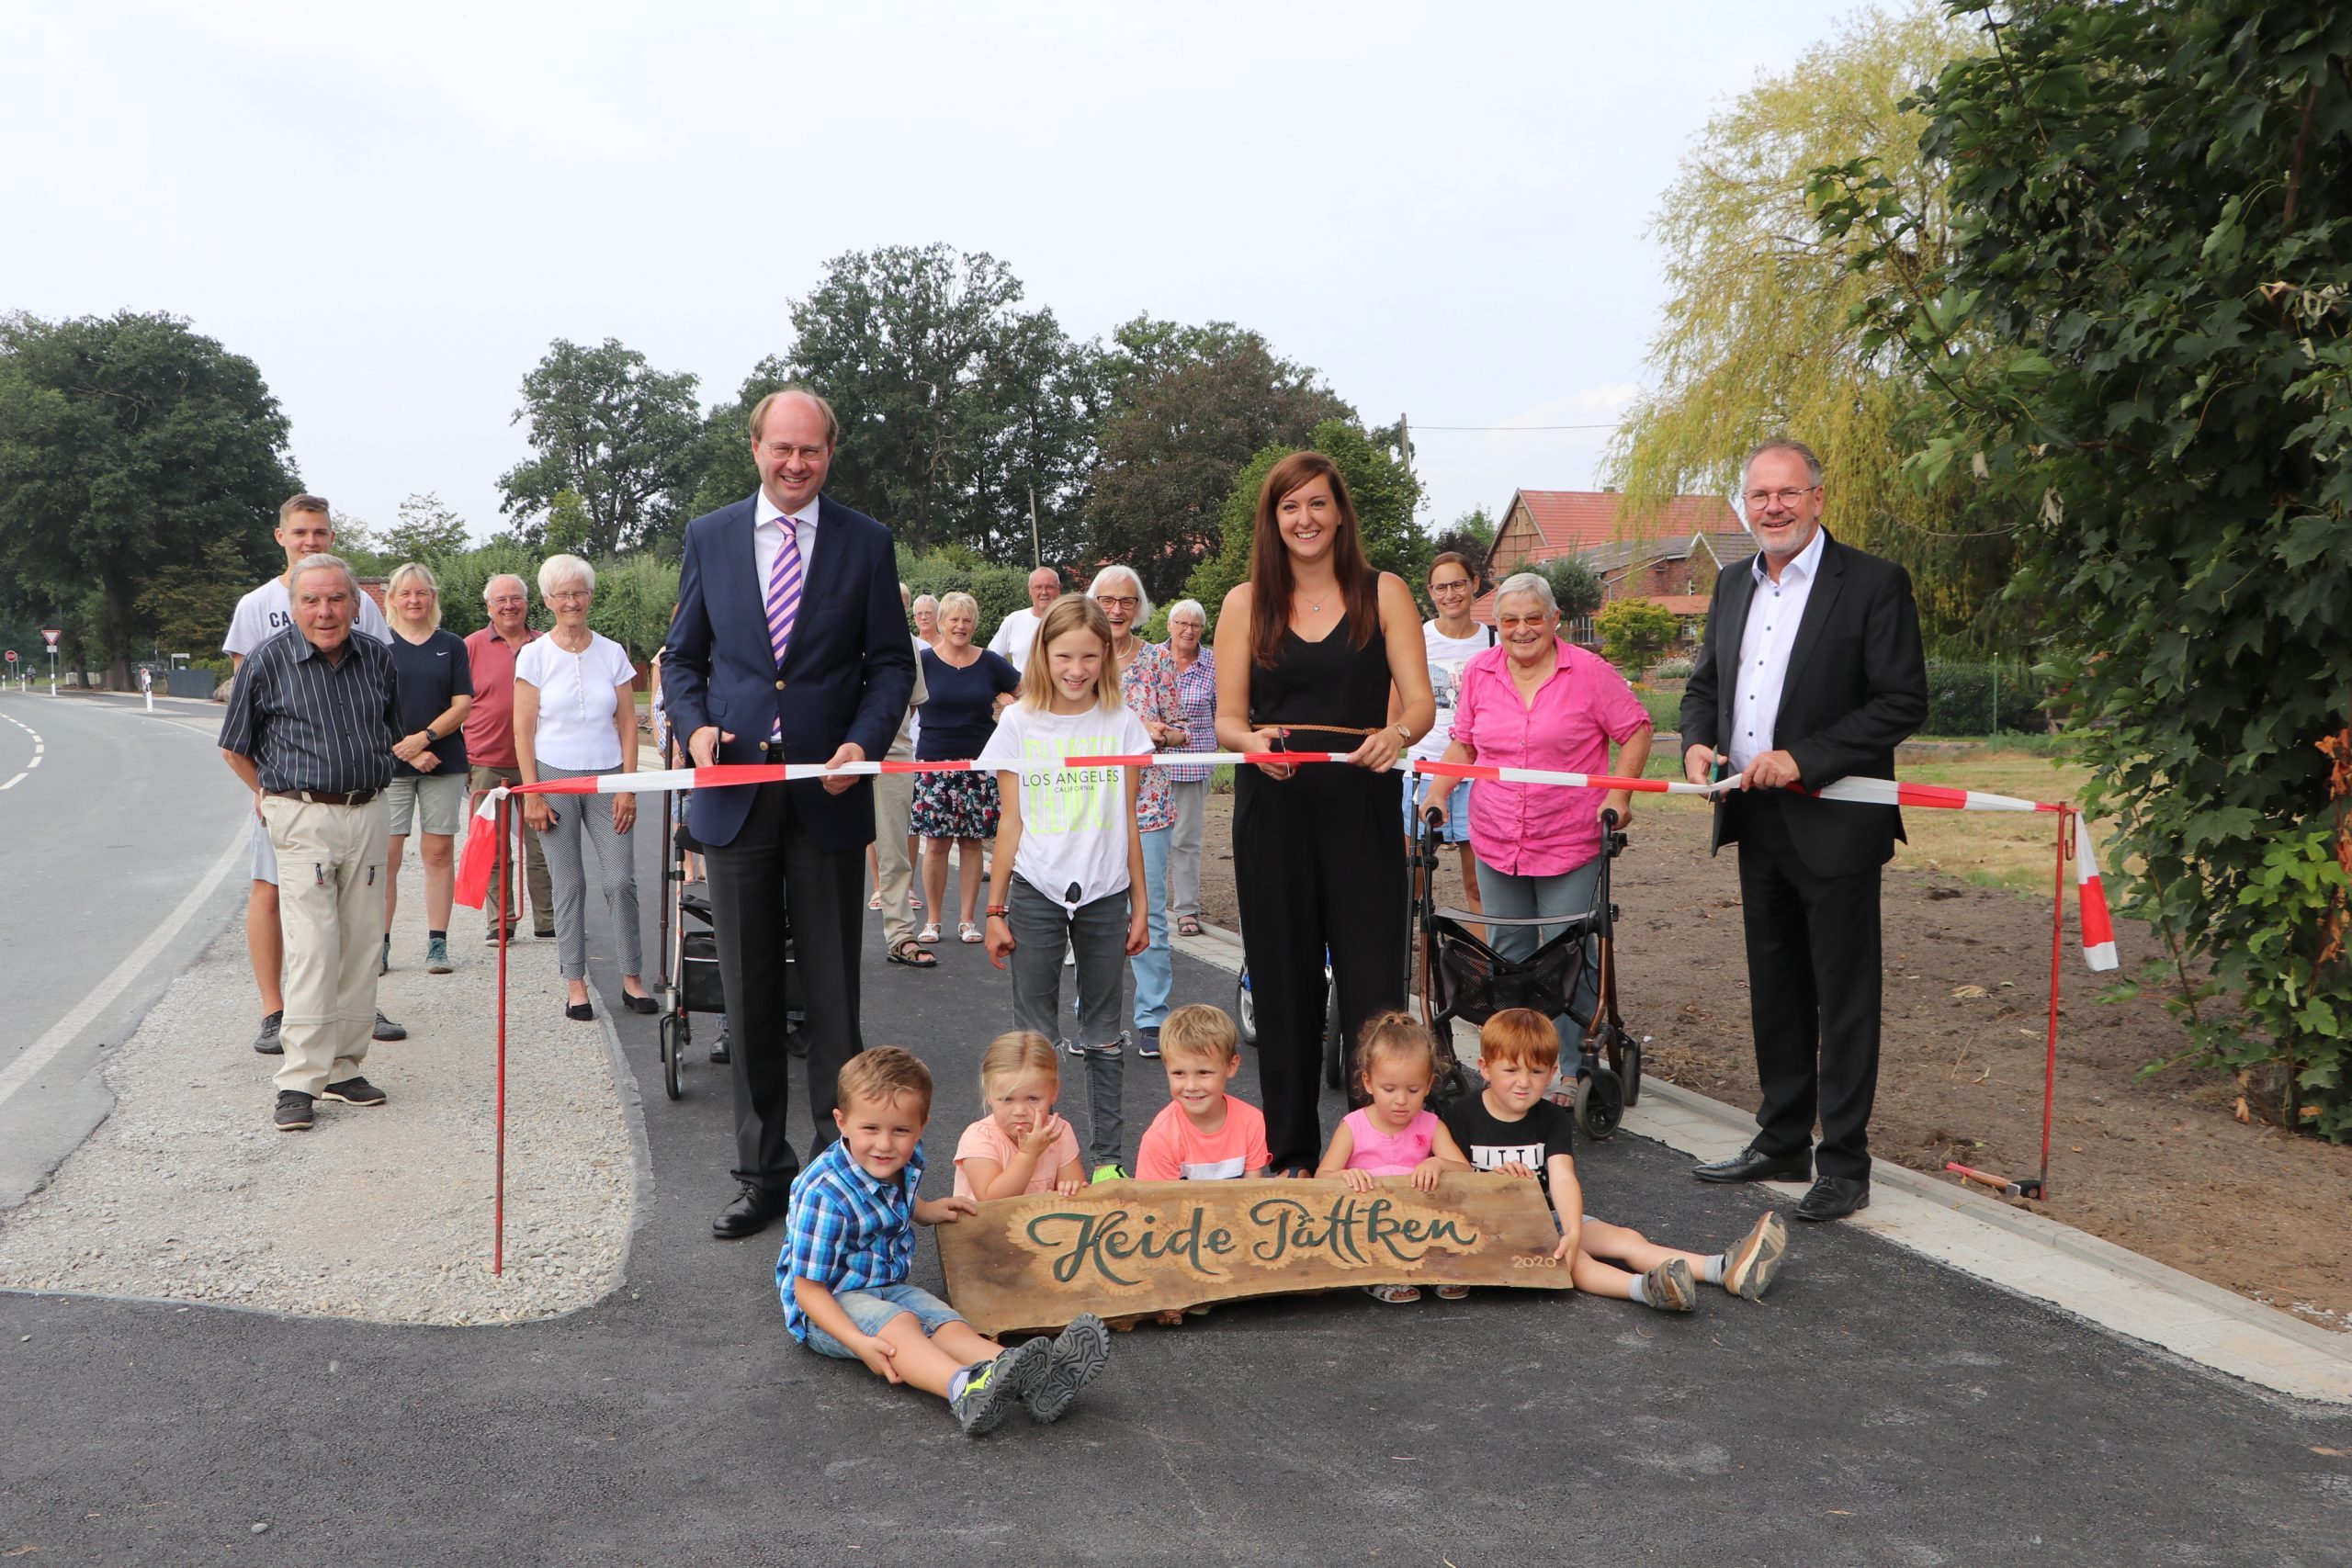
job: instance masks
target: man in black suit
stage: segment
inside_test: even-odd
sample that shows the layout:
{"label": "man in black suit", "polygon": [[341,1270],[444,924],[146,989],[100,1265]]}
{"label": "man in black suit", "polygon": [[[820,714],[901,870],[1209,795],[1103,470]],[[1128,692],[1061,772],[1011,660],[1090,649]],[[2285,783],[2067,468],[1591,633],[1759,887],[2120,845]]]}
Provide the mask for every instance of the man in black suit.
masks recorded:
{"label": "man in black suit", "polygon": [[[1894,749],[1924,721],[1928,700],[1920,637],[1908,574],[1894,563],[1838,544],[1819,527],[1825,497],[1819,459],[1802,443],[1772,440],[1755,448],[1743,467],[1743,493],[1760,553],[1721,572],[1680,713],[1688,778],[1706,784],[1723,764],[1743,785],[1716,802],[1715,844],[1736,841],[1755,1046],[1762,1094],[1756,1138],[1737,1156],[1695,1168],[1702,1180],[1815,1180],[1795,1211],[1802,1220],[1842,1219],[1869,1203],[1867,1133],[1878,1066],[1882,982],[1880,874],[1904,828],[1896,807],[1821,801],[1790,788],[1816,789],[1846,775],[1894,778]],[[1811,1138],[1817,1112],[1822,1134],[1816,1154]]]}
{"label": "man in black suit", "polygon": [[[663,667],[667,707],[695,763],[804,761],[835,765],[883,757],[910,700],[915,673],[890,533],[878,522],[820,496],[840,429],[825,400],[797,388],[763,398],[749,421],[762,485],[754,496],[690,522]],[[836,1136],[832,1117],[839,1068],[861,1048],[858,956],[863,918],[863,848],[875,838],[871,779],[844,777],[695,790],[687,826],[707,853],[722,987],[732,1032],[739,1196],[714,1221],[713,1235],[726,1240],[752,1235],[783,1213],[799,1162],[785,1133],[789,1094],[784,955],[788,923],[805,1008],[813,1153]]]}

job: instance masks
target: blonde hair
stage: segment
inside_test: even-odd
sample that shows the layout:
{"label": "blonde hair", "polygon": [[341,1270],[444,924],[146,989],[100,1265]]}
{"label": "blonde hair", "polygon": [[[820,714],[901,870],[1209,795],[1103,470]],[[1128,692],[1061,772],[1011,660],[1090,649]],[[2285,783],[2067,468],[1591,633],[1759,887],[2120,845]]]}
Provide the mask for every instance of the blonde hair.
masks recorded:
{"label": "blonde hair", "polygon": [[793,385],[767,393],[755,405],[749,415],[748,429],[752,442],[756,445],[763,439],[764,420],[772,405],[784,399],[797,397],[808,400],[822,416],[826,426],[826,444],[829,449],[839,446],[840,422],[830,401],[818,393],[804,387]]}
{"label": "blonde hair", "polygon": [[894,1045],[862,1050],[842,1066],[837,1078],[837,1102],[845,1110],[858,1100],[894,1102],[901,1097],[912,1097],[918,1101],[918,1115],[927,1121],[934,1089],[929,1068],[910,1053]]}
{"label": "blonde hair", "polygon": [[1408,1012],[1393,1011],[1375,1016],[1363,1027],[1357,1056],[1357,1078],[1360,1087],[1368,1088],[1374,1064],[1381,1061],[1409,1062],[1424,1070],[1429,1083],[1435,1084],[1439,1068],[1436,1043],[1428,1029]]}
{"label": "blonde hair", "polygon": [[1102,643],[1102,660],[1097,682],[1097,708],[1107,710],[1118,708],[1123,701],[1113,632],[1105,615],[1090,595],[1065,595],[1053,601],[1041,618],[1033,649],[1019,688],[1019,700],[1023,708],[1049,710],[1054,695],[1049,653],[1050,644],[1064,635],[1080,628],[1092,633]]}
{"label": "blonde hair", "polygon": [[1034,1031],[1013,1031],[1001,1034],[990,1043],[980,1062],[979,1079],[984,1101],[994,1086],[1031,1072],[1044,1072],[1058,1086],[1060,1070],[1058,1056],[1053,1043]]}
{"label": "blonde hair", "polygon": [[332,513],[330,502],[323,497],[308,492],[300,492],[285,501],[278,509],[279,521],[281,526],[297,513],[307,512],[328,516],[332,525]]}
{"label": "blonde hair", "polygon": [[1541,1070],[1556,1069],[1561,1054],[1559,1038],[1554,1021],[1530,1008],[1512,1008],[1498,1010],[1479,1031],[1481,1060],[1498,1065],[1521,1065]]}
{"label": "blonde hair", "polygon": [[959,610],[971,616],[976,633],[978,621],[978,605],[973,594],[961,591],[952,591],[938,598],[935,619],[943,628],[950,615]]}
{"label": "blonde hair", "polygon": [[437,580],[430,570],[420,562],[409,561],[394,569],[388,581],[385,592],[387,603],[390,603],[407,581],[419,580],[434,596],[429,623],[431,627],[437,630],[441,623]]}
{"label": "blonde hair", "polygon": [[1189,1004],[1168,1013],[1161,1029],[1162,1055],[1213,1057],[1222,1062],[1231,1062],[1238,1055],[1238,1032],[1234,1021],[1219,1008],[1209,1004]]}

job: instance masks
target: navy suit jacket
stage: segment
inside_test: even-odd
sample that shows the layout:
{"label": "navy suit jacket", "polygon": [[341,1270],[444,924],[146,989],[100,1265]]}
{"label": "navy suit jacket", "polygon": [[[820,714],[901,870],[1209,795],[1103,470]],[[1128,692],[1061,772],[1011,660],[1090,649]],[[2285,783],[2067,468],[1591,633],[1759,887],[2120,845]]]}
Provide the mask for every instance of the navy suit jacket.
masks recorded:
{"label": "navy suit jacket", "polygon": [[[893,537],[883,524],[820,497],[816,539],[784,665],[774,660],[753,541],[756,499],[748,498],[688,524],[679,585],[680,607],[665,645],[663,680],[667,709],[682,741],[707,724],[735,737],[718,748],[721,762],[828,761],[843,743],[858,743],[869,761],[879,761],[888,750],[910,700],[916,669],[899,593]],[[837,795],[814,780],[788,784],[791,820],[820,850],[859,849],[875,839],[871,780],[862,779]],[[747,818],[755,785],[695,790],[688,810],[688,830],[706,845],[729,845]],[[780,720],[781,754],[765,745]]]}
{"label": "navy suit jacket", "polygon": [[[1894,749],[1925,721],[1928,701],[1922,644],[1910,581],[1902,566],[1826,537],[1819,570],[1791,650],[1773,731],[1775,748],[1791,752],[1808,788],[1818,788],[1846,775],[1894,778]],[[1714,589],[1698,657],[1681,706],[1682,745],[1705,744],[1727,752],[1741,646],[1754,590],[1754,567],[1745,560],[1723,569]],[[1885,863],[1904,830],[1894,807],[1831,802],[1789,793],[1780,798],[1792,840],[1809,870],[1822,877],[1846,875]],[[1715,844],[1737,840],[1737,812],[1723,795],[1714,809]]]}

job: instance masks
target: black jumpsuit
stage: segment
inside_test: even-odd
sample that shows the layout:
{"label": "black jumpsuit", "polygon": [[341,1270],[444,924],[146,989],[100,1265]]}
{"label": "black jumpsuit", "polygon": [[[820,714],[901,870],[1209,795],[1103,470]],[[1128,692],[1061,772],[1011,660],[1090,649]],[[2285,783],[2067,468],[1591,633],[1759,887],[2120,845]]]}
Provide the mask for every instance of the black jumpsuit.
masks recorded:
{"label": "black jumpsuit", "polygon": [[[1323,965],[1328,946],[1337,991],[1339,1019],[1352,1063],[1354,1041],[1370,1017],[1403,1006],[1408,887],[1400,831],[1402,775],[1333,763],[1303,764],[1287,782],[1273,780],[1252,766],[1237,769],[1233,842],[1237,897],[1255,1009],[1268,1140],[1273,1168],[1315,1168],[1323,1147],[1317,1109],[1325,1005]],[[1351,752],[1385,719],[1391,683],[1385,640],[1377,631],[1361,649],[1352,645],[1345,615],[1323,639],[1310,643],[1287,627],[1273,667],[1250,666],[1250,720],[1253,728],[1287,727],[1290,750]],[[1317,730],[1316,723],[1351,727],[1356,733]]]}

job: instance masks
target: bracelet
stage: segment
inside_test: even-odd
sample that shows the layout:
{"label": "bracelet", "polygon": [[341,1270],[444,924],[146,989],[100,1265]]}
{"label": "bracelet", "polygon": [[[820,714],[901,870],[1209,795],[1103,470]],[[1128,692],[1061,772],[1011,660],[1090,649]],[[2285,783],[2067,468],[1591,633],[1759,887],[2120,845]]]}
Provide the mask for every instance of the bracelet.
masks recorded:
{"label": "bracelet", "polygon": [[985,907],[985,915],[989,918],[1007,918],[1010,905],[990,903]]}

